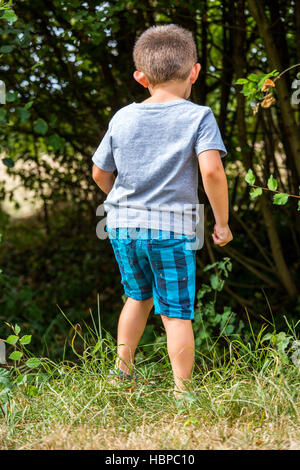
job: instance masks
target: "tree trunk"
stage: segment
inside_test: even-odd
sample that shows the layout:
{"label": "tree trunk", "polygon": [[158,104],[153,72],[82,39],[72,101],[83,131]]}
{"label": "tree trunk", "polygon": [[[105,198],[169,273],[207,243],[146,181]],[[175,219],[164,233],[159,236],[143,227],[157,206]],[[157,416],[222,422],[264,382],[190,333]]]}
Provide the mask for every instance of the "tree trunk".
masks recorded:
{"label": "tree trunk", "polygon": [[297,293],[297,289],[284,258],[282,248],[271,211],[268,205],[268,201],[264,192],[260,197],[260,205],[264,218],[267,230],[272,252],[273,257],[276,267],[278,271],[278,276],[282,282],[283,285],[291,298],[296,297]]}
{"label": "tree trunk", "polygon": [[[276,83],[276,88],[278,97],[278,101],[282,117],[283,127],[283,132],[288,142],[296,168],[299,179],[300,177],[300,139],[299,130],[295,121],[292,108],[290,103],[291,93],[288,89],[285,77],[281,77]],[[264,11],[261,1],[257,0],[248,0],[249,9],[255,20],[257,25],[259,34],[263,41],[271,70],[276,69],[281,72],[284,70],[275,44],[274,36],[272,33],[271,26]]]}
{"label": "tree trunk", "polygon": [[221,135],[225,134],[226,125],[227,121],[227,111],[231,88],[232,84],[233,72],[233,61],[232,57],[233,41],[233,32],[232,28],[228,28],[232,17],[233,11],[233,2],[229,1],[222,1],[222,19],[223,41],[222,67],[221,86],[220,114],[219,119],[219,126]]}
{"label": "tree trunk", "polygon": [[295,8],[296,26],[296,48],[297,58],[297,62],[300,63],[300,2],[296,0],[295,4]]}
{"label": "tree trunk", "polygon": [[[246,35],[245,16],[244,12],[245,0],[237,0],[234,12],[235,30],[233,56],[234,71],[236,79],[244,77],[246,70],[246,63],[245,59],[246,55],[245,47]],[[246,169],[252,168],[251,150],[247,141],[247,133],[245,119],[245,96],[238,91],[237,94],[237,129],[240,146],[243,149],[242,154],[243,162]],[[240,89],[242,85],[237,85],[238,89]]]}
{"label": "tree trunk", "polygon": [[201,26],[200,30],[201,46],[200,50],[202,55],[198,58],[201,64],[201,70],[199,74],[199,78],[192,89],[192,93],[194,88],[197,99],[200,105],[206,105],[207,88],[206,84],[207,64],[207,55],[208,33],[208,25],[207,0],[204,0],[202,5],[201,16]]}

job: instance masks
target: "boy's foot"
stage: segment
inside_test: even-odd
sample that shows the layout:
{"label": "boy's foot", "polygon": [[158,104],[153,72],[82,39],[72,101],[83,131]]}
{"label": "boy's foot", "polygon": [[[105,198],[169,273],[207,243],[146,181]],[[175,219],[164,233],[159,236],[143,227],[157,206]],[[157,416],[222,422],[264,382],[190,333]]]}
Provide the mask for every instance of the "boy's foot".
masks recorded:
{"label": "boy's foot", "polygon": [[136,372],[134,372],[131,374],[126,373],[126,372],[121,369],[112,369],[111,371],[110,369],[109,375],[121,380],[130,381],[135,381],[137,380],[137,376]]}
{"label": "boy's foot", "polygon": [[134,392],[136,384],[137,379],[137,375],[134,371],[132,375],[127,373],[121,369],[113,369],[109,371],[109,375],[112,377],[112,381],[116,384],[122,382],[126,385],[125,390],[130,392]]}
{"label": "boy's foot", "polygon": [[177,404],[188,404],[190,400],[189,401],[190,392],[185,389],[186,390],[179,390],[175,389],[174,391],[173,389],[173,395],[175,400]]}

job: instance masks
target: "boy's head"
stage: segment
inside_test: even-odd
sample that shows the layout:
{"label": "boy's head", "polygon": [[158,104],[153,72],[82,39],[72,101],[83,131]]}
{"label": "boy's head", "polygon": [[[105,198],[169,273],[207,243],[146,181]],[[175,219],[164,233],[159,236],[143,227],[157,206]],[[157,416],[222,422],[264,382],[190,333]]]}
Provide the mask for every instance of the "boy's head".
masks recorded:
{"label": "boy's head", "polygon": [[134,78],[145,87],[151,86],[152,87],[171,81],[178,81],[183,82],[189,78],[192,70],[191,82],[196,81],[200,68],[200,64],[197,64],[197,51],[195,42],[191,32],[177,25],[171,24],[172,25],[152,26],[142,33],[140,37],[136,40],[133,51],[133,58],[136,69],[134,73]]}

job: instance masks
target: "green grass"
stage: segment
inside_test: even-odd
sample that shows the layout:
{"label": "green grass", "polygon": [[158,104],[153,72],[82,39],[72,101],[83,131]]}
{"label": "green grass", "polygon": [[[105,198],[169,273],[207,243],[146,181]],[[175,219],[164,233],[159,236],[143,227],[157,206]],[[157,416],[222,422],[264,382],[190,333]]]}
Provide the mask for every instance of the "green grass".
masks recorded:
{"label": "green grass", "polygon": [[76,363],[64,360],[57,364],[45,357],[39,369],[27,369],[23,362],[10,370],[0,369],[0,397],[2,404],[0,423],[0,449],[300,449],[299,411],[300,397],[300,369],[292,355],[295,336],[273,332],[271,338],[263,339],[262,331],[253,337],[253,341],[244,344],[241,339],[232,340],[221,338],[225,346],[215,347],[204,356],[200,351],[196,351],[196,361],[191,389],[186,393],[185,400],[176,401],[173,396],[173,380],[164,340],[160,339],[151,345],[144,345],[137,354],[136,368],[140,373],[140,381],[135,385],[112,380],[108,372],[113,368],[116,356],[116,344],[109,334],[103,331],[100,337],[101,325],[94,323],[95,329],[87,328],[86,334],[77,328],[76,337],[71,339],[70,344],[76,357]]}

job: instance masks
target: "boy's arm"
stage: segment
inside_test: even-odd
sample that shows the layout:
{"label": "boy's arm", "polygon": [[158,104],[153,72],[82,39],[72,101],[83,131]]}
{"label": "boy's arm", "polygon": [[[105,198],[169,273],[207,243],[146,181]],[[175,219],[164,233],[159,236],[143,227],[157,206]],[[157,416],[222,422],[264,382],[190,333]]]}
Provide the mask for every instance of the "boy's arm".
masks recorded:
{"label": "boy's arm", "polygon": [[218,245],[223,246],[230,242],[233,238],[232,234],[228,225],[228,219],[229,215],[228,210],[229,206],[228,199],[228,188],[226,175],[224,170],[219,151],[217,150],[208,150],[201,152],[198,156],[199,166],[202,178],[204,189],[211,205],[216,222],[212,236],[214,243]]}
{"label": "boy's arm", "polygon": [[95,164],[94,163],[92,170],[92,176],[94,180],[98,186],[104,193],[108,194],[112,188],[115,180],[115,177],[113,171],[105,171],[101,169]]}

